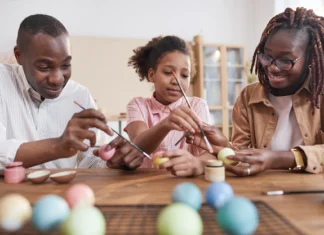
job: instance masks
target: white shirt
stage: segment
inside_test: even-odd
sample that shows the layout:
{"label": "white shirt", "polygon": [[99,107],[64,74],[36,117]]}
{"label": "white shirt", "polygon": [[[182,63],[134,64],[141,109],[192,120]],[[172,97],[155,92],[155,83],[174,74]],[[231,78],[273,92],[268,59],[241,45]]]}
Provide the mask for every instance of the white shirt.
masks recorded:
{"label": "white shirt", "polygon": [[274,96],[270,94],[269,99],[275,110],[276,114],[278,118],[277,125],[270,145],[270,149],[274,151],[288,151],[293,148],[299,145],[304,145],[303,137],[302,137],[296,117],[295,113],[292,107],[292,95],[286,96]]}
{"label": "white shirt", "polygon": [[[22,67],[18,65],[14,65],[0,64],[0,160],[0,168],[4,168],[6,163],[14,161],[16,153],[22,143],[44,139],[59,137],[63,134],[68,122],[74,114],[82,110],[72,101],[76,101],[87,108],[96,108],[95,104],[87,88],[71,80],[67,84],[58,98],[41,100],[41,96],[31,87],[26,78]],[[99,158],[92,155],[92,148],[82,154],[82,159],[79,165],[77,155],[69,158],[64,158],[49,162],[33,167],[34,168],[53,168],[96,167],[105,167],[107,163]],[[98,136],[99,130],[94,130]]]}

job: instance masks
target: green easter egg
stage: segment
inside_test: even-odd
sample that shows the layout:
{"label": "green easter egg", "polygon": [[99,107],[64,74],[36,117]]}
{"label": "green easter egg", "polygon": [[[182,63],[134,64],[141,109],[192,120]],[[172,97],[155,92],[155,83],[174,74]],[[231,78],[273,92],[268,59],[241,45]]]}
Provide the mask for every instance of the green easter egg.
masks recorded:
{"label": "green easter egg", "polygon": [[89,206],[76,206],[71,212],[69,216],[65,221],[61,227],[61,231],[63,235],[76,235],[74,234],[83,235],[104,235],[106,232],[106,224],[105,219],[103,215],[100,210],[95,207]]}
{"label": "green easter egg", "polygon": [[181,234],[192,235],[201,235],[203,232],[203,225],[202,220],[200,216],[197,211],[186,205],[181,203],[173,203],[165,208],[161,211],[158,217],[157,225],[158,233],[160,235],[177,235]]}

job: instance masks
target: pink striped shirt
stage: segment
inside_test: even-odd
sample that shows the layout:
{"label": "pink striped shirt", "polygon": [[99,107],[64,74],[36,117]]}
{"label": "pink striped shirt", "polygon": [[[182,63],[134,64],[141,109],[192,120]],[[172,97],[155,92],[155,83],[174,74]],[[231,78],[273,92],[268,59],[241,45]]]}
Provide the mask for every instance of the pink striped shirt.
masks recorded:
{"label": "pink striped shirt", "polygon": [[[160,103],[153,97],[149,98],[138,97],[132,99],[127,106],[127,125],[133,122],[136,121],[142,121],[147,124],[148,128],[150,128],[154,126],[169,115],[171,110],[179,106],[183,105],[187,105],[185,100],[183,97],[177,101],[168,105],[164,105]],[[185,138],[175,147],[175,143],[182,137],[184,133],[176,130],[171,130],[168,134],[164,139],[159,147],[152,154],[159,151],[164,151],[176,148],[183,149],[188,151],[195,156],[199,155],[203,150],[193,145],[187,144]],[[204,122],[210,124],[210,115],[207,103],[203,99],[196,97],[188,97],[189,102],[191,105],[193,110],[200,118]],[[151,168],[153,167],[151,159],[145,158],[142,167],[145,168]],[[127,126],[126,126],[124,130],[127,132]]]}

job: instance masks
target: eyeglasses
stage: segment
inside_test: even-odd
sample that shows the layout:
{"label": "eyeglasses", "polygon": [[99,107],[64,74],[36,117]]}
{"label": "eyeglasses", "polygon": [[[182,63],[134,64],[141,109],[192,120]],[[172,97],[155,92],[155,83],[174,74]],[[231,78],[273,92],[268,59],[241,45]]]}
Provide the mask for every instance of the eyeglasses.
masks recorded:
{"label": "eyeglasses", "polygon": [[287,59],[283,58],[279,58],[275,59],[260,52],[258,52],[257,55],[259,60],[263,66],[270,66],[273,62],[280,70],[287,71],[288,71],[292,69],[297,61],[303,57],[304,55],[294,60]]}

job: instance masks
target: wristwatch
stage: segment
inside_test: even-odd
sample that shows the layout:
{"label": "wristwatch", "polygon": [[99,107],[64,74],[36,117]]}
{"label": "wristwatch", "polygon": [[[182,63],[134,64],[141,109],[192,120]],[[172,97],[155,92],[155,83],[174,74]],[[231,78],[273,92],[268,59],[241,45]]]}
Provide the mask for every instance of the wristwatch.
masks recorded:
{"label": "wristwatch", "polygon": [[305,170],[305,166],[303,158],[303,154],[302,153],[299,149],[294,148],[290,151],[294,154],[296,166],[293,168],[289,168],[289,170],[296,171],[303,171]]}

